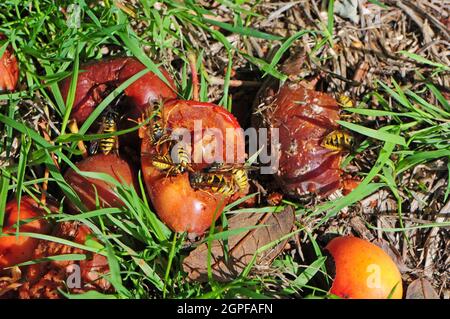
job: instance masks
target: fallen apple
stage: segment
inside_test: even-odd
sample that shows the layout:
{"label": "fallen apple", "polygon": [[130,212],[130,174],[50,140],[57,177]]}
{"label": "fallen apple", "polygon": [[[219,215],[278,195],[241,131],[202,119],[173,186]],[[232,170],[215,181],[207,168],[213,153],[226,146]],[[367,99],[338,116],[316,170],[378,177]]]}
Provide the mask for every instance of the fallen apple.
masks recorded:
{"label": "fallen apple", "polygon": [[17,201],[14,199],[8,202],[6,206],[3,227],[3,234],[8,234],[9,236],[0,237],[0,270],[18,264],[31,260],[34,250],[38,243],[38,239],[26,236],[15,236],[16,231],[34,233],[45,234],[49,233],[51,228],[49,222],[43,218],[45,215],[45,210],[29,196],[23,196],[20,202],[20,211]]}
{"label": "fallen apple", "polygon": [[[96,209],[96,196],[98,196],[100,207],[120,207],[124,205],[122,201],[117,196],[115,192],[115,185],[99,179],[85,177],[77,173],[71,168],[64,175],[67,182],[76,192],[85,206],[90,210]],[[97,154],[84,159],[75,165],[81,171],[107,174],[119,182],[125,185],[131,186],[135,186],[135,175],[133,167],[124,159],[114,154]],[[72,202],[68,205],[75,211],[79,211]]]}
{"label": "fallen apple", "polygon": [[355,299],[384,299],[388,298],[397,299],[401,299],[403,293],[401,275],[396,265],[389,255],[377,246],[369,242],[355,237],[348,236],[346,237],[338,237],[331,240],[325,248],[329,252],[333,258],[335,266],[335,277],[330,292],[342,298]]}

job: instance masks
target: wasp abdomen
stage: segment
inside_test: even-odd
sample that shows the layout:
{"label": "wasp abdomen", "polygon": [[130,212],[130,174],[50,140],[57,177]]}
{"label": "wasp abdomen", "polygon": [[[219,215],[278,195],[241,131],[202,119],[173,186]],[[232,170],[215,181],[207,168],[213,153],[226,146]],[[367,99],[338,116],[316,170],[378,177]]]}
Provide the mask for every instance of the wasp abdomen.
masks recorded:
{"label": "wasp abdomen", "polygon": [[350,151],[353,147],[354,143],[354,139],[352,135],[349,133],[345,131],[339,130],[335,130],[330,133],[323,138],[321,145],[322,147],[335,151],[341,151],[345,150]]}

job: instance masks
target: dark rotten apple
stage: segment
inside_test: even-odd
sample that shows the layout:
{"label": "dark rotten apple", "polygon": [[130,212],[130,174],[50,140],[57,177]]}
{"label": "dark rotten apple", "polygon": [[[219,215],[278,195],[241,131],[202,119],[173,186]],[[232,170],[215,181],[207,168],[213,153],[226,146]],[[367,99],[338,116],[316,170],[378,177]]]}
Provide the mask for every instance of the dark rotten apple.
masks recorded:
{"label": "dark rotten apple", "polygon": [[[81,293],[93,290],[104,292],[111,292],[113,289],[110,283],[104,276],[109,274],[109,266],[107,258],[102,255],[85,251],[81,249],[51,241],[40,240],[38,245],[33,254],[33,259],[39,259],[66,254],[85,254],[87,259],[78,261],[69,260],[59,261],[51,261],[43,262],[29,266],[24,275],[26,281],[19,289],[19,297],[23,299],[45,298],[54,299],[62,297],[58,289],[72,293]],[[77,222],[62,222],[56,226],[53,236],[84,245],[87,240],[97,241],[92,232],[87,226]]]}
{"label": "dark rotten apple", "polygon": [[[329,95],[315,90],[315,81],[310,82],[297,80],[293,77],[281,85],[276,81],[272,81],[262,88],[255,103],[253,122],[254,126],[265,129],[270,128],[278,129],[279,135],[279,144],[271,143],[272,151],[278,155],[279,163],[275,178],[285,193],[293,197],[301,197],[308,194],[323,196],[330,194],[341,187],[341,176],[340,163],[342,155],[340,151],[333,151],[321,146],[324,137],[338,128],[339,107],[335,99]],[[290,67],[284,67],[284,71],[289,74],[298,72],[301,59],[295,57],[287,62]]]}

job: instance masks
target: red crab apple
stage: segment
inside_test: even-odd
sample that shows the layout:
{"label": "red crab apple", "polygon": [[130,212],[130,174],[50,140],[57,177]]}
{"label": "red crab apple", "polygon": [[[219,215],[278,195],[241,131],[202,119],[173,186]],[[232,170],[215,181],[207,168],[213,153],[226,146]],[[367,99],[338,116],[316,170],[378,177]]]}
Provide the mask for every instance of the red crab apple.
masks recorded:
{"label": "red crab apple", "polygon": [[[71,118],[76,120],[78,124],[82,124],[92,112],[103,100],[111,91],[134,75],[146,68],[140,61],[132,57],[119,57],[98,61],[91,61],[79,67],[83,72],[79,73]],[[124,95],[129,99],[130,117],[137,118],[152,103],[176,98],[177,94],[174,83],[166,70],[160,68],[159,70],[168,82],[166,83],[162,80],[154,73],[150,71],[128,86],[124,91]],[[60,85],[62,96],[66,101],[72,78],[68,77],[62,81]]]}
{"label": "red crab apple", "polygon": [[[0,91],[14,91],[17,86],[18,81],[19,77],[19,69],[18,62],[14,54],[11,46],[8,46],[3,54],[0,58]],[[7,38],[2,34],[0,34],[0,41]]]}
{"label": "red crab apple", "polygon": [[[75,190],[86,207],[91,210],[96,209],[96,193],[98,196],[101,207],[119,207],[123,206],[123,202],[118,198],[114,191],[116,186],[100,179],[84,177],[80,175],[70,168],[65,175],[65,179],[70,186]],[[133,168],[128,161],[112,153],[110,154],[97,154],[86,158],[76,164],[77,168],[81,171],[103,173],[109,175],[120,183],[135,186],[135,176]],[[71,208],[76,211],[77,210],[71,202],[70,204]]]}
{"label": "red crab apple", "polygon": [[34,250],[38,243],[38,239],[26,236],[17,236],[13,235],[17,230],[16,226],[19,221],[19,227],[18,231],[22,233],[33,233],[46,234],[50,232],[50,225],[46,220],[41,218],[45,215],[45,210],[29,196],[23,196],[20,202],[20,211],[16,200],[14,199],[8,202],[6,206],[4,219],[3,234],[8,234],[11,236],[0,237],[0,269],[12,266],[30,260]]}
{"label": "red crab apple", "polygon": [[[149,125],[142,135],[141,161],[144,180],[146,184],[148,194],[159,217],[165,223],[174,231],[201,234],[210,227],[211,223],[221,215],[224,207],[234,196],[224,196],[220,194],[206,191],[193,189],[190,184],[188,172],[172,176],[167,176],[167,172],[160,170],[152,164],[152,158],[158,154],[158,147],[153,145],[151,137],[153,126]],[[194,101],[173,100],[163,105],[162,112],[162,124],[168,131],[172,132],[177,129],[183,129],[195,136],[194,130],[196,121],[200,122],[203,130],[213,128],[222,133],[222,140],[202,138],[198,140],[192,139],[193,149],[197,146],[202,150],[196,155],[191,153],[192,169],[197,171],[209,165],[203,161],[204,155],[211,156],[219,155],[225,160],[227,154],[234,154],[233,159],[234,163],[244,163],[245,157],[244,144],[244,136],[239,124],[232,114],[223,108],[213,104]],[[231,134],[226,134],[227,128]]]}
{"label": "red crab apple", "polygon": [[[81,71],[78,76],[73,107],[71,114],[71,118],[78,126],[84,123],[97,106],[115,89],[124,82],[147,67],[134,57],[116,57],[97,61],[92,61],[80,66]],[[120,114],[117,125],[119,130],[124,130],[136,126],[135,122],[151,105],[177,98],[177,91],[173,80],[165,69],[161,67],[159,71],[166,82],[153,72],[149,71],[125,88],[123,92],[124,101],[119,103],[121,108],[113,107],[114,111]],[[119,136],[121,148],[128,153],[135,155],[133,150],[139,149],[139,140],[138,135],[136,131]],[[68,77],[60,83],[61,92],[64,100],[67,100],[72,78]],[[98,129],[95,122],[92,129]],[[112,101],[111,105],[117,102]]]}

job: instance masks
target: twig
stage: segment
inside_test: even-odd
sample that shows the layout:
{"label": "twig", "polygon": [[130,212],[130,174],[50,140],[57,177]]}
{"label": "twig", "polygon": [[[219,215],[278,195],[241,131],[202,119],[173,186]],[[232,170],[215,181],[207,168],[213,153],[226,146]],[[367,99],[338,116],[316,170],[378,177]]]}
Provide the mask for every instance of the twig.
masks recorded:
{"label": "twig", "polygon": [[[428,20],[437,27],[441,31],[440,35],[441,35],[448,40],[450,39],[450,34],[447,29],[443,26],[441,22],[436,19],[432,17],[422,9],[411,2],[407,0],[388,0],[387,2],[391,5],[395,5],[408,15],[418,26],[422,33],[426,43],[431,43],[435,37],[435,33],[428,23]],[[437,58],[440,56],[435,47],[431,44],[430,48],[432,52]]]}
{"label": "twig", "polygon": [[446,40],[450,41],[450,32],[447,27],[443,25],[440,21],[428,13],[420,7],[411,1],[409,0],[404,0],[405,3],[421,15],[428,20],[437,28],[442,32],[442,34],[446,39]]}
{"label": "twig", "polygon": [[193,100],[195,101],[199,101],[199,86],[198,75],[196,67],[197,58],[194,52],[190,51],[187,55],[191,72],[192,83],[193,93]]}
{"label": "twig", "polygon": [[[427,277],[432,278],[433,274],[432,263],[433,265],[433,259],[435,256],[438,248],[435,239],[437,235],[440,228],[438,227],[433,227],[431,229],[425,245],[425,254],[424,273]],[[442,208],[438,215],[439,217],[436,218],[435,223],[442,223],[447,219],[450,214],[450,199]]]}
{"label": "twig", "polygon": [[[222,42],[216,42],[210,46],[210,52],[213,54],[217,54],[224,45]],[[238,34],[232,34],[226,37],[227,41],[231,43],[232,44],[240,39],[240,35]]]}
{"label": "twig", "polygon": [[[359,63],[357,67],[352,80],[356,82],[357,83],[364,83],[364,79],[365,80],[370,68],[370,64],[365,61],[363,61]],[[355,94],[356,91],[356,87],[353,87],[352,89]]]}
{"label": "twig", "polygon": [[136,12],[131,8],[120,1],[114,1],[114,5],[133,18],[136,18],[137,16]]}
{"label": "twig", "polygon": [[[46,165],[44,173],[44,180],[42,185],[41,202],[44,207],[46,204],[47,193],[48,187],[49,169]],[[47,134],[48,127],[48,123],[40,122],[38,125],[41,130],[45,140],[50,143],[51,143],[51,139],[48,133]],[[53,152],[51,152],[51,156],[54,163],[57,168],[59,169],[58,161],[57,161],[55,156]]]}
{"label": "twig", "polygon": [[[234,80],[229,80],[229,85],[232,87],[260,87],[262,82],[256,81]],[[208,82],[213,85],[224,85],[225,81],[223,78],[215,77],[213,76],[208,78]]]}

